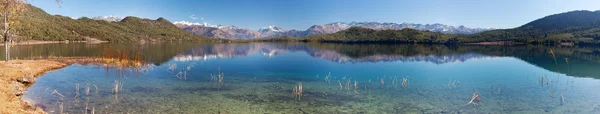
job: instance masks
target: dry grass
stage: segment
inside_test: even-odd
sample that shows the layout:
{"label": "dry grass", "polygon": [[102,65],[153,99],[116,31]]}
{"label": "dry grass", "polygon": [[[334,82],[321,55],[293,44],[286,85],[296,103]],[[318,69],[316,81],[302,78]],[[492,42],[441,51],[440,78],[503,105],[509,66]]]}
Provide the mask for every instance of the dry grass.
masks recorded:
{"label": "dry grass", "polygon": [[3,61],[0,62],[0,113],[16,114],[25,113],[44,113],[40,108],[36,108],[22,100],[20,96],[15,96],[17,92],[25,90],[26,85],[16,81],[19,78],[29,78],[33,79],[41,74],[51,70],[58,69],[67,66],[67,64],[59,62],[54,61],[42,60],[12,60],[7,63]]}

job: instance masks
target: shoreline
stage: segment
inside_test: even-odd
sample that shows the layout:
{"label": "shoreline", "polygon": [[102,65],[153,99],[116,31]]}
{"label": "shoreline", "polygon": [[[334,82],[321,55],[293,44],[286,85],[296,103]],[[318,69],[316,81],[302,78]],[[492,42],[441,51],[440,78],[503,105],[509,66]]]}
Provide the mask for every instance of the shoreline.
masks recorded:
{"label": "shoreline", "polygon": [[8,62],[2,61],[0,63],[0,72],[2,72],[0,75],[0,102],[4,102],[0,104],[0,113],[45,113],[41,108],[35,106],[29,102],[21,99],[22,97],[28,87],[35,83],[35,78],[41,76],[47,72],[63,68],[70,64],[55,61],[47,60],[12,60]]}
{"label": "shoreline", "polygon": [[44,58],[25,60],[10,60],[8,63],[4,61],[0,61],[0,103],[0,113],[5,114],[5,113],[14,114],[21,113],[42,114],[47,113],[41,108],[30,102],[23,99],[22,98],[29,86],[30,86],[34,83],[36,78],[46,73],[66,67],[73,64],[90,65],[101,65],[105,66],[107,65],[100,62],[102,60],[95,58],[73,57],[61,57],[57,58]]}
{"label": "shoreline", "polygon": [[[31,45],[48,44],[60,44],[77,43],[85,43],[96,44],[103,43],[107,43],[110,41],[103,41],[95,39],[90,38],[83,41],[67,41],[69,40],[63,41],[51,41],[33,40],[29,40],[17,42],[13,42],[12,46],[13,45]],[[0,46],[4,46],[4,42],[0,43]]]}
{"label": "shoreline", "polygon": [[465,43],[465,45],[517,45],[526,44],[521,42],[507,41],[495,41],[493,42],[481,42],[469,43]]}

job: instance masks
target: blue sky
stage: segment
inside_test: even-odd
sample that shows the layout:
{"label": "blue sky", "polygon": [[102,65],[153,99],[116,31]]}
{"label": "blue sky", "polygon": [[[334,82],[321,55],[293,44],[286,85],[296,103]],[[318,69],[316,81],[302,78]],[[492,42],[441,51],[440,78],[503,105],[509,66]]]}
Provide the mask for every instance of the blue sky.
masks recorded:
{"label": "blue sky", "polygon": [[64,0],[60,7],[52,0],[30,0],[31,4],[41,8],[51,14],[56,14],[73,17],[89,17],[113,15],[122,16],[134,16],[155,19],[159,17],[163,17],[171,21],[206,22],[212,24],[233,25],[244,28],[257,29],[270,25],[275,25],[287,29],[297,29],[304,30],[312,25],[336,22],[369,21],[403,23],[401,22],[428,24],[439,23],[450,25],[463,25],[470,27],[513,28],[542,17],[553,14],[576,10],[600,10],[600,0]]}

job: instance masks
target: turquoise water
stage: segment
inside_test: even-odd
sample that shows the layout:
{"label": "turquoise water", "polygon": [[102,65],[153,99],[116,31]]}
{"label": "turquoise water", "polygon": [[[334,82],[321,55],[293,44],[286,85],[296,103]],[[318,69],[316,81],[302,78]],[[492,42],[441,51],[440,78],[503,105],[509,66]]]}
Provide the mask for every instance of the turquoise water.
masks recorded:
{"label": "turquoise water", "polygon": [[[276,44],[260,43],[258,44],[212,44],[160,45],[167,48],[160,50],[156,50],[122,47],[117,44],[102,44],[98,46],[78,46],[84,44],[72,44],[83,49],[73,49],[65,55],[85,56],[85,51],[79,52],[75,50],[93,50],[98,47],[128,50],[138,49],[143,51],[146,58],[156,58],[173,53],[170,59],[148,59],[151,63],[140,73],[125,69],[106,68],[97,66],[72,65],[62,69],[49,72],[39,78],[27,91],[23,99],[30,101],[50,113],[61,113],[61,107],[64,113],[171,113],[226,113],[230,114],[251,113],[439,113],[600,113],[600,82],[597,78],[598,48],[531,46],[516,46],[512,47],[492,46],[396,45],[352,44]],[[302,86],[302,96],[298,101],[292,91],[300,82]],[[219,72],[223,73],[223,83],[210,79]],[[479,93],[479,102],[468,104],[475,93]],[[114,94],[115,81],[119,82],[119,92]],[[554,58],[546,51],[551,50],[556,54]],[[179,72],[185,73],[185,76],[175,76]],[[184,46],[189,48],[166,50]],[[87,54],[92,57],[99,54]],[[406,83],[402,84],[402,79],[406,79]],[[63,96],[53,93],[55,90]],[[570,59],[567,64],[564,58]]]}

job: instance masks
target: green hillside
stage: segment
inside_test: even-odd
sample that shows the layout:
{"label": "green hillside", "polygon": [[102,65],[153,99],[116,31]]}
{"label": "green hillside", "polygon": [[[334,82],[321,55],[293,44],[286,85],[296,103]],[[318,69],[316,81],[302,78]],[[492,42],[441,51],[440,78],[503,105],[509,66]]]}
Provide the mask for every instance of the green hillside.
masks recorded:
{"label": "green hillside", "polygon": [[93,20],[85,17],[77,19],[72,19],[68,17],[57,15],[50,15],[41,9],[31,5],[29,8],[21,18],[19,24],[12,30],[18,35],[17,40],[34,40],[57,41],[65,41],[63,40],[78,41],[85,40],[85,38],[93,38],[105,41],[116,42],[164,42],[187,41],[212,41],[205,37],[194,35],[185,31],[180,29],[164,18],[159,18],[155,20],[145,19],[134,17],[127,17],[119,22],[111,22],[99,20]]}
{"label": "green hillside", "polygon": [[351,28],[331,34],[315,35],[306,37],[306,40],[312,41],[333,42],[391,42],[414,43],[443,43],[447,42],[450,38],[456,35],[450,35],[434,32],[423,31],[412,29],[407,28],[400,30],[375,30],[367,28],[357,27],[351,27]]}
{"label": "green hillside", "polygon": [[468,36],[461,40],[467,42],[472,41],[499,41],[512,40],[533,43],[554,43],[563,42],[586,43],[600,43],[600,11],[570,11],[572,12],[567,12],[548,16],[538,19],[519,27],[512,29],[496,30],[488,31]]}

